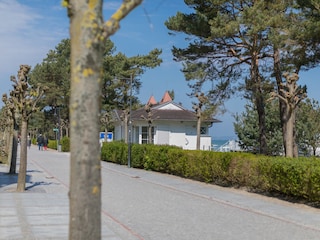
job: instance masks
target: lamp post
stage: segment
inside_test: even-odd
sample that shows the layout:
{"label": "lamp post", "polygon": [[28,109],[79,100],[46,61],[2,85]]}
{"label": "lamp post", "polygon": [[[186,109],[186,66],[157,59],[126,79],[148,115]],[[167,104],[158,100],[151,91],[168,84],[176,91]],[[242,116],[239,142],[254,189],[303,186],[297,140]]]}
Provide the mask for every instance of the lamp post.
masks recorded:
{"label": "lamp post", "polygon": [[129,125],[128,132],[129,130],[128,137],[128,168],[132,167],[131,166],[131,149],[132,133],[132,122],[131,118],[132,104],[132,87],[133,79],[133,75],[131,72],[130,83],[130,92],[129,109],[129,119],[128,123]]}
{"label": "lamp post", "polygon": [[57,150],[60,152],[61,151],[60,142],[60,135],[61,137],[60,133],[61,125],[60,110],[60,107],[56,107],[55,111],[55,115],[58,115],[58,131],[56,131],[57,146]]}
{"label": "lamp post", "polygon": [[135,71],[130,74],[130,78],[120,78],[126,80],[130,80],[130,86],[129,103],[129,107],[128,122],[126,123],[128,128],[126,132],[127,136],[126,141],[127,139],[128,149],[128,168],[132,167],[131,166],[131,153],[132,135],[132,118],[131,120],[132,104],[133,86],[133,80],[134,76],[137,71],[138,66],[135,66],[131,68],[131,70],[136,69],[136,71]]}

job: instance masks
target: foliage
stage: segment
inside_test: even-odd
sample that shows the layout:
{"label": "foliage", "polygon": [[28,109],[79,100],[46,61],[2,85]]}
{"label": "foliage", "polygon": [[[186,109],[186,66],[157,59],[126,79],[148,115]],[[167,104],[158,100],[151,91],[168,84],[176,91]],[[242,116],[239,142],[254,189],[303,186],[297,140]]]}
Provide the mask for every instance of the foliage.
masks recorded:
{"label": "foliage", "polygon": [[[237,134],[241,148],[249,152],[255,153],[259,153],[259,142],[256,141],[259,137],[258,124],[258,119],[257,112],[252,104],[249,103],[245,105],[245,110],[242,114],[237,114],[234,116],[235,120],[234,125],[235,133]],[[267,149],[268,149],[267,153],[270,155],[278,155],[283,153],[283,145],[280,120],[279,117],[279,108],[278,101],[271,101],[266,104],[266,125]]]}
{"label": "foliage", "polygon": [[[174,46],[172,51],[176,61],[183,61],[186,70],[196,67],[200,69],[203,81],[212,81],[217,89],[224,89],[227,97],[236,88],[244,91],[245,97],[255,104],[258,118],[259,142],[259,152],[268,154],[266,139],[267,132],[265,120],[265,96],[275,88],[280,91],[283,80],[283,74],[286,72],[298,74],[300,70],[306,70],[317,66],[320,59],[319,35],[313,33],[319,33],[320,27],[315,19],[319,19],[319,7],[314,1],[308,1],[308,4],[294,1],[259,1],[201,0],[187,0],[186,4],[192,10],[188,13],[177,12],[175,16],[170,17],[165,23],[171,33],[184,33],[189,41],[189,46],[182,48]],[[287,108],[281,103],[281,127],[285,130],[285,122],[283,114]],[[187,80],[194,78],[186,73]]]}
{"label": "foliage", "polygon": [[60,142],[61,146],[61,151],[64,152],[69,152],[70,150],[70,139],[67,137],[63,137]]}
{"label": "foliage", "polygon": [[[31,68],[29,65],[20,65],[20,68],[18,72],[17,78],[12,75],[10,80],[13,82],[13,89],[10,93],[10,99],[14,106],[16,113],[20,118],[20,138],[21,142],[20,146],[20,161],[18,178],[17,187],[17,191],[21,192],[25,191],[26,178],[27,158],[27,148],[28,122],[31,116],[31,114],[39,110],[38,104],[41,99],[44,93],[48,86],[39,85],[31,87],[28,82],[28,75]],[[6,100],[6,94],[2,97]]]}
{"label": "foliage", "polygon": [[70,39],[62,39],[60,43],[54,49],[49,51],[46,58],[40,63],[35,66],[30,75],[30,84],[32,85],[41,83],[49,87],[42,101],[42,107],[48,107],[53,108],[59,106],[64,106],[68,107],[69,103],[70,89],[70,78],[71,74],[70,65]]}
{"label": "foliage", "polygon": [[48,146],[48,148],[57,150],[57,140],[50,140],[49,138],[48,143],[47,148]]}
{"label": "foliage", "polygon": [[315,155],[317,147],[320,147],[320,140],[319,142],[320,134],[320,125],[319,121],[320,117],[320,107],[318,102],[310,99],[306,99],[306,101],[301,102],[296,112],[297,123],[296,124],[297,130],[296,135],[297,141],[299,144],[300,150],[306,155],[308,155],[310,151],[310,146],[312,149],[312,154]]}
{"label": "foliage", "polygon": [[[132,167],[172,174],[183,177],[214,184],[225,186],[244,187],[251,191],[262,193],[282,195],[299,199],[303,199],[310,202],[320,202],[320,161],[316,158],[291,158],[263,156],[240,152],[235,152],[227,153],[193,150],[184,150],[180,148],[172,146],[161,146],[144,144],[142,145],[134,144],[132,154]],[[127,145],[122,142],[109,142],[102,145],[101,156],[102,160],[120,164],[126,164],[127,156]]]}
{"label": "foliage", "polygon": [[[318,120],[320,116],[320,109],[318,104],[315,100],[307,99],[302,101],[296,111],[296,142],[298,146],[300,154],[306,155],[306,156],[310,155],[310,148],[312,148],[313,155],[315,155],[315,150],[319,145],[320,125]],[[257,130],[258,120],[257,114],[252,104],[249,103],[245,105],[245,110],[243,113],[235,115],[234,127],[240,143],[240,146],[245,150],[254,153],[258,153],[259,145],[256,140],[258,136]],[[278,101],[274,100],[266,103],[266,114],[267,142],[269,155],[278,155],[283,153],[283,148],[281,130],[281,126],[279,118],[279,108]]]}
{"label": "foliage", "polygon": [[[34,115],[32,119],[30,128],[51,135],[53,128],[57,128],[58,120],[58,110],[61,123],[69,120],[69,113],[68,109],[69,105],[71,72],[70,68],[70,39],[63,39],[54,49],[49,51],[46,58],[40,63],[36,65],[30,74],[30,85],[43,84],[48,85],[48,90],[40,103],[43,110],[40,114]],[[129,108],[129,103],[131,87],[130,81],[132,76],[133,83],[132,86],[134,93],[138,93],[141,86],[141,82],[139,78],[148,68],[153,68],[159,65],[162,61],[159,57],[162,51],[158,49],[153,49],[148,54],[129,57],[120,52],[116,53],[116,48],[113,42],[108,38],[104,44],[103,60],[102,93],[102,109],[108,113],[114,109],[124,109]],[[133,95],[131,98],[133,106],[139,105],[139,100]]]}

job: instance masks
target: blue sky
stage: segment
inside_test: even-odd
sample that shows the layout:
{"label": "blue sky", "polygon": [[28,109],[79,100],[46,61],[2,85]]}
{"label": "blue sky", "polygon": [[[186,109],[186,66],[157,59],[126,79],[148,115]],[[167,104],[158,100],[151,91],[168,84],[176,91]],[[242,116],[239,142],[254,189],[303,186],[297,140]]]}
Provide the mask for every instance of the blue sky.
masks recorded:
{"label": "blue sky", "polygon": [[[159,101],[166,90],[175,90],[175,102],[182,103],[185,108],[191,109],[192,101],[186,94],[190,91],[181,72],[181,63],[174,62],[171,52],[172,45],[182,47],[187,45],[183,35],[170,36],[163,22],[178,11],[185,12],[191,11],[185,5],[183,0],[144,0],[143,4],[136,9],[125,19],[121,23],[121,29],[110,39],[115,43],[116,49],[129,57],[140,54],[146,54],[154,48],[160,48],[163,52],[161,56],[163,62],[159,68],[149,70],[141,77],[142,85],[139,95],[140,102],[146,102],[152,94]],[[65,9],[61,7],[60,0],[0,0],[0,32],[1,36],[0,47],[1,56],[0,73],[1,94],[10,91],[12,87],[10,80],[10,75],[16,75],[20,64],[28,64],[32,66],[42,62],[49,50],[54,48],[62,39],[69,37],[69,21]],[[213,138],[234,138],[233,123],[233,114],[243,112],[245,101],[238,97],[234,97],[225,104],[227,111],[224,115],[216,116],[222,123],[214,124],[210,131]],[[318,92],[320,71],[318,68],[308,72],[300,74],[300,84],[307,84],[309,97],[320,101]],[[121,0],[111,1],[104,2],[104,18],[106,21],[121,4]]]}

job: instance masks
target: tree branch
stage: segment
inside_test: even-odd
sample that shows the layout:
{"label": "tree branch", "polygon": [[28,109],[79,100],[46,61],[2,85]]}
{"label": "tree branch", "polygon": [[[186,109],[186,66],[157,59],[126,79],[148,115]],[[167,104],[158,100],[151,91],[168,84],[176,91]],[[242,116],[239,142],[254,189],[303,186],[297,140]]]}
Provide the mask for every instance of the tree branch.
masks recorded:
{"label": "tree branch", "polygon": [[109,20],[104,23],[103,29],[103,33],[102,35],[103,39],[106,39],[115,33],[120,27],[120,21],[126,17],[133,9],[139,5],[140,5],[143,0],[123,0],[123,2],[118,10],[113,14]]}

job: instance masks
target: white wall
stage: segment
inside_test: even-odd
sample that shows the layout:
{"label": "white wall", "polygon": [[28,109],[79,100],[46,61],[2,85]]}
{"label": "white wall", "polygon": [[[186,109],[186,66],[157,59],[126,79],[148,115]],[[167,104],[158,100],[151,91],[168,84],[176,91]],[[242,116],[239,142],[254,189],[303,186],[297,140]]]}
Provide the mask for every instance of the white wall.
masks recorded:
{"label": "white wall", "polygon": [[[156,125],[155,129],[154,144],[165,145],[173,145],[178,146],[184,149],[192,150],[196,150],[196,129],[194,125],[195,123],[178,122],[174,122],[170,124],[162,124],[158,122],[153,125]],[[140,144],[142,139],[141,132],[141,127],[145,126],[145,122],[135,122],[133,129],[133,142],[135,142],[139,139]],[[201,136],[200,141],[200,150],[211,150],[211,136]],[[122,126],[115,126],[115,132],[114,139],[117,140],[123,139],[124,135],[124,130]]]}

